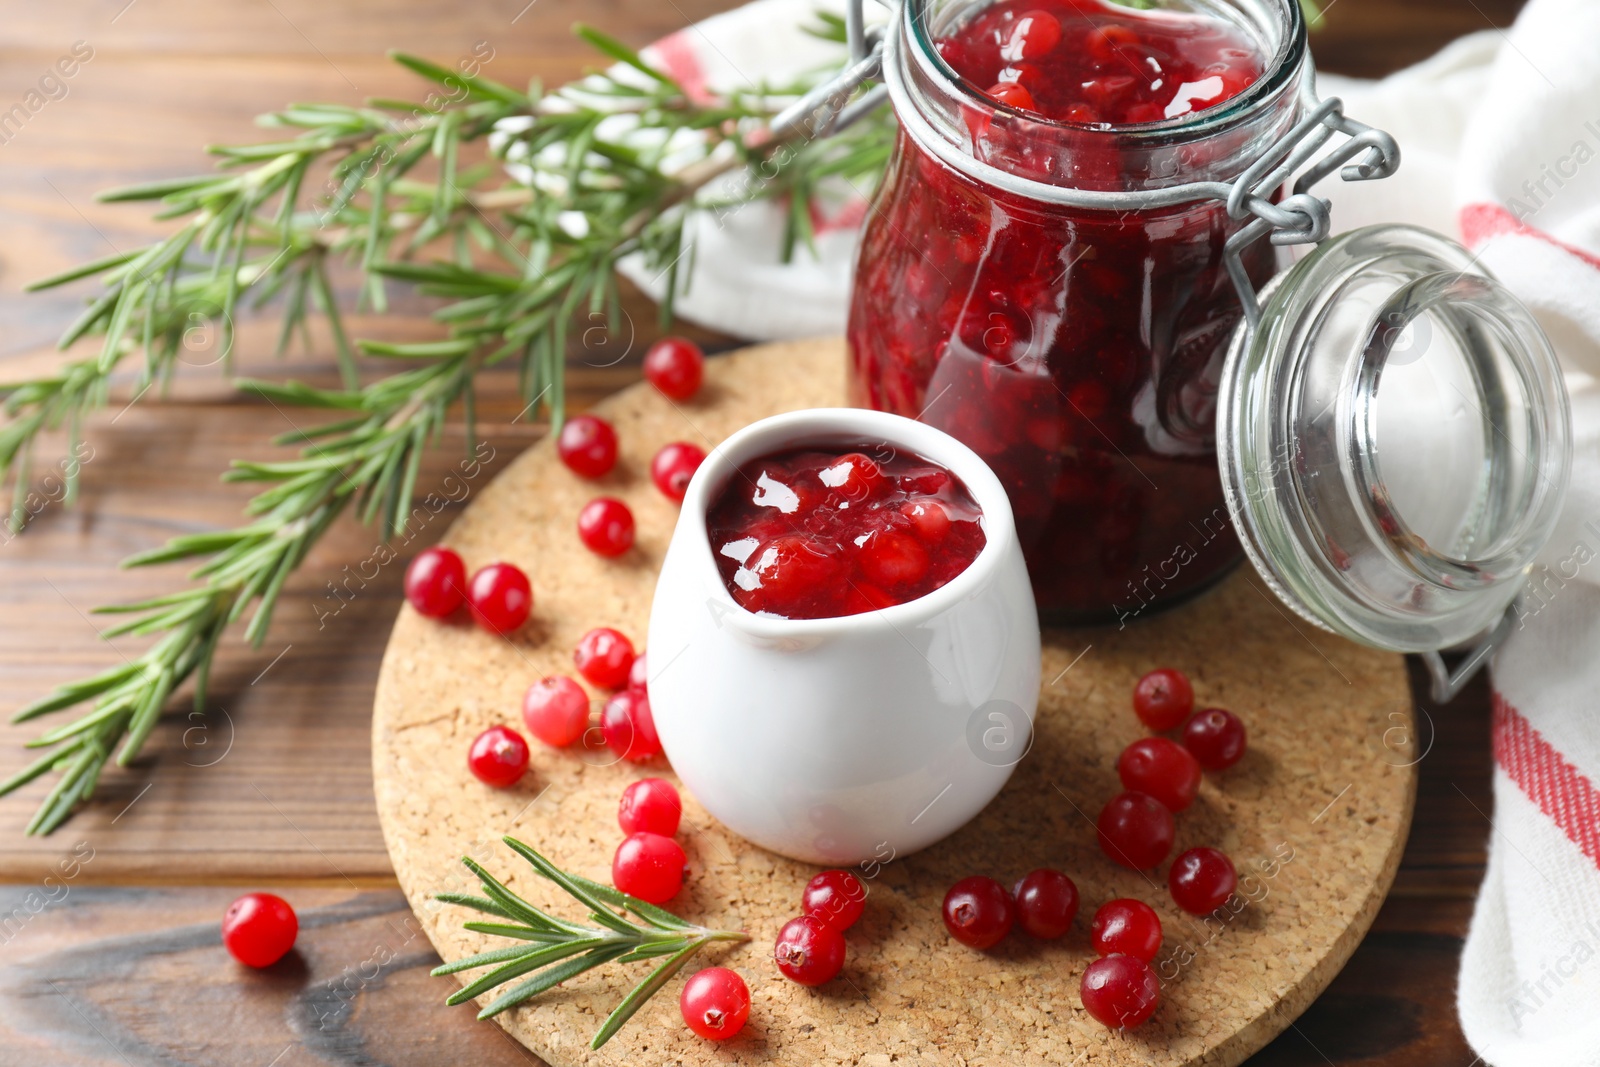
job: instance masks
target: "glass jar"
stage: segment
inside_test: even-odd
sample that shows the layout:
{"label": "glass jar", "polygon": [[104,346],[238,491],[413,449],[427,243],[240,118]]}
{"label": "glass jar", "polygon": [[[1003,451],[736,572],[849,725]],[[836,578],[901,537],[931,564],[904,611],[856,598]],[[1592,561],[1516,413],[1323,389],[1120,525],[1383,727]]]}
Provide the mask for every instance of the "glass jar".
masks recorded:
{"label": "glass jar", "polygon": [[[935,43],[984,5],[973,0],[906,0],[884,42],[883,77],[902,126],[896,149],[862,236],[849,327],[852,402],[921,419],[966,442],[995,469],[1010,496],[1041,615],[1047,622],[1125,621],[1205,588],[1241,558],[1218,473],[1214,427],[1222,357],[1242,309],[1224,263],[1224,246],[1250,219],[1216,198],[1196,198],[1197,183],[1231,183],[1300,120],[1312,76],[1298,0],[1214,0],[1182,6],[1229,21],[1255,43],[1264,62],[1261,77],[1237,96],[1192,115],[1132,127],[1054,122],[998,104],[955,75]],[[1261,286],[1277,271],[1275,248],[1263,239],[1242,250],[1239,262],[1252,285]]]}

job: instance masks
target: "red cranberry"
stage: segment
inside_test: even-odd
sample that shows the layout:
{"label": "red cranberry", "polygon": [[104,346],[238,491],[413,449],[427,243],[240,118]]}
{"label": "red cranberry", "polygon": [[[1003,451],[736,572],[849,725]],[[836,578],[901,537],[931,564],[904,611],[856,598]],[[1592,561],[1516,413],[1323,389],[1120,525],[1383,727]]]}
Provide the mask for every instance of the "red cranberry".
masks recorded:
{"label": "red cranberry", "polygon": [[1001,82],[988,89],[986,95],[995,101],[1008,107],[1025,111],[1035,111],[1037,106],[1030,91],[1018,82]]}
{"label": "red cranberry", "polygon": [[631,512],[623,502],[614,498],[600,497],[587,503],[580,512],[578,519],[579,538],[592,551],[604,557],[611,558],[622,555],[632,546],[634,539],[634,520]]}
{"label": "red cranberry", "polygon": [[1010,930],[1015,920],[1015,908],[1011,897],[999,882],[984,876],[972,876],[956,882],[945,895],[942,910],[945,925],[953,938],[973,948],[985,950],[998,943]]}
{"label": "red cranberry", "polygon": [[673,400],[687,400],[699,390],[703,377],[705,357],[700,348],[689,340],[679,337],[668,337],[656,342],[646,353],[643,363],[644,376],[662,393]]}
{"label": "red cranberry", "polygon": [[837,976],[842,969],[846,953],[846,945],[841,933],[814,916],[803,915],[789,921],[780,931],[774,946],[774,958],[781,973],[797,983],[808,986],[820,985]]}
{"label": "red cranberry", "polygon": [[662,753],[662,746],[654,725],[648,696],[640,690],[624,690],[615,694],[606,702],[601,713],[601,730],[607,747],[630,762],[645,762]]}
{"label": "red cranberry", "polygon": [[836,582],[842,570],[842,561],[820,541],[801,535],[784,535],[760,545],[751,553],[741,574],[749,577],[744,580],[737,579],[732,596],[750,611],[764,611],[771,604],[799,601],[816,588]]}
{"label": "red cranberry", "polygon": [[1201,711],[1189,722],[1184,731],[1184,744],[1202,766],[1210,770],[1224,770],[1234,765],[1244,755],[1247,745],[1245,728],[1241,721],[1229,711],[1217,707]]}
{"label": "red cranberry", "polygon": [[651,478],[658,490],[675,502],[682,502],[691,479],[706,456],[704,451],[692,444],[680,441],[663,446],[657,453],[651,463]]}
{"label": "red cranberry", "polygon": [[406,599],[416,611],[427,617],[442,618],[452,614],[465,602],[468,583],[465,565],[461,557],[451,549],[439,545],[422,550],[410,563],[405,574],[404,589]]}
{"label": "red cranberry", "polygon": [[1153,868],[1166,857],[1174,841],[1175,827],[1171,812],[1151,796],[1136,791],[1127,791],[1116,796],[1104,806],[1097,820],[1098,838],[1101,849],[1107,857],[1120,864],[1138,870]]}
{"label": "red cranberry", "polygon": [[629,678],[630,670],[636,658],[632,642],[623,633],[608,627],[600,627],[588,631],[580,640],[574,652],[574,662],[580,674],[593,685],[610,689],[622,688]]}
{"label": "red cranberry", "polygon": [[629,835],[617,848],[613,861],[613,884],[616,889],[652,904],[663,904],[679,892],[684,881],[687,858],[681,847],[669,837],[649,832],[637,832]]}
{"label": "red cranberry", "polygon": [[469,749],[468,762],[469,769],[479,780],[492,787],[505,788],[515,784],[527,770],[529,763],[529,749],[524,739],[514,731],[504,726],[494,726],[482,732],[473,742]]}
{"label": "red cranberry", "polygon": [[903,506],[900,513],[916,536],[925,544],[936,545],[945,539],[951,529],[951,520],[947,511],[935,500],[913,499]]}
{"label": "red cranberry", "polygon": [[1200,764],[1186,748],[1166,738],[1153,737],[1136,740],[1124,750],[1117,763],[1118,774],[1125,788],[1150,795],[1171,811],[1175,813],[1187,808],[1195,798],[1201,781]]}
{"label": "red cranberry", "polygon": [[1010,62],[1039,59],[1054,49],[1063,37],[1061,23],[1047,11],[1029,10],[1019,16],[1006,45],[1001,50],[1002,57]]}
{"label": "red cranberry", "polygon": [[802,912],[819,920],[841,933],[859,920],[864,910],[866,891],[858,878],[851,872],[837,869],[822,872],[809,881],[802,894]]}
{"label": "red cranberry", "polygon": [[584,414],[575,416],[566,421],[557,437],[557,450],[563,462],[578,475],[592,479],[602,477],[614,467],[618,452],[617,435],[610,424],[596,416]]}
{"label": "red cranberry", "polygon": [[1091,944],[1099,955],[1125,954],[1147,962],[1153,960],[1159,951],[1163,938],[1162,927],[1157,913],[1148,905],[1135,899],[1121,898],[1108,902],[1097,909],[1091,925]]}
{"label": "red cranberry", "polygon": [[645,653],[640,652],[634,659],[629,669],[626,686],[627,688],[648,691],[648,667]]}
{"label": "red cranberry", "polygon": [[1139,1026],[1153,1014],[1159,1002],[1159,982],[1147,963],[1131,956],[1116,954],[1099,959],[1087,966],[1081,982],[1080,993],[1085,1010],[1098,1021],[1111,1029],[1129,1029]]}
{"label": "red cranberry", "polygon": [[872,459],[861,453],[851,453],[842,456],[818,472],[818,478],[827,488],[836,492],[845,500],[851,502],[862,502],[875,495],[885,482],[881,468]]}
{"label": "red cranberry", "polygon": [[1176,727],[1188,716],[1193,707],[1193,691],[1189,681],[1182,672],[1168,667],[1145,674],[1136,685],[1133,698],[1134,709],[1139,718],[1152,730],[1163,731]]}
{"label": "red cranberry", "polygon": [[549,676],[534,682],[525,693],[523,704],[523,721],[530,733],[547,745],[554,747],[567,747],[580,739],[589,725],[589,699],[586,692],[568,676]]}
{"label": "red cranberry", "polygon": [[1175,860],[1169,873],[1169,887],[1174,900],[1182,909],[1196,915],[1206,915],[1216,910],[1231,896],[1237,886],[1237,875],[1231,860],[1219,850],[1207,847],[1197,847],[1184,852]]}
{"label": "red cranberry", "polygon": [[228,908],[222,921],[222,939],[225,949],[240,963],[253,968],[266,968],[283,958],[293,947],[298,931],[298,919],[292,907],[278,896],[266,893],[250,893],[235,900]]}
{"label": "red cranberry", "polygon": [[698,1035],[712,1041],[727,1040],[741,1031],[750,1015],[751,999],[747,985],[737,973],[725,967],[711,967],[697,972],[688,979],[680,993],[680,1011],[688,1027]]}
{"label": "red cranberry", "polygon": [[872,535],[859,551],[858,561],[862,572],[872,582],[883,587],[894,587],[916,583],[926,574],[930,565],[929,554],[920,542],[910,536],[891,530],[885,530]]}
{"label": "red cranberry", "polygon": [[671,783],[659,778],[643,778],[632,783],[624,790],[619,804],[618,821],[625,834],[645,831],[668,837],[675,835],[680,823],[682,807],[679,793]]}
{"label": "red cranberry", "polygon": [[1079,895],[1074,882],[1062,872],[1050,869],[1038,869],[1020,879],[1013,889],[1018,924],[1032,936],[1042,939],[1055,939],[1061,937],[1070,929],[1079,906]]}
{"label": "red cranberry", "polygon": [[525,573],[512,564],[500,562],[488,565],[472,576],[468,592],[473,617],[484,628],[501,635],[509,634],[522,626],[530,615],[533,602],[531,585]]}

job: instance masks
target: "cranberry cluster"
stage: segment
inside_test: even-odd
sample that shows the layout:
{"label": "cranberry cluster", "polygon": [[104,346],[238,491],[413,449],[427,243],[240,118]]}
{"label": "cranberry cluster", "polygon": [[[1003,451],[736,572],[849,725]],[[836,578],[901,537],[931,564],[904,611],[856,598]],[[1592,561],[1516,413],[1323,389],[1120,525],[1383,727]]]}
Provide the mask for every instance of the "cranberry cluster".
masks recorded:
{"label": "cranberry cluster", "polygon": [[[645,763],[663,752],[649,704],[645,655],[635,653],[631,641],[618,630],[603,627],[591,630],[580,639],[573,656],[579,674],[596,687],[618,690],[605,700],[599,719],[600,738],[620,759]],[[590,696],[573,678],[557,674],[534,681],[523,695],[522,719],[529,732],[550,747],[568,747],[585,737],[590,728]],[[529,766],[530,752],[522,735],[504,725],[490,727],[473,740],[468,757],[469,770],[485,784],[504,789],[519,781]]]}
{"label": "cranberry cluster", "polygon": [[612,868],[613,884],[618,890],[658,906],[679,893],[684,881],[687,857],[674,838],[681,820],[682,804],[677,790],[662,778],[645,778],[632,783],[625,789],[619,804],[618,821],[626,836],[615,851]]}
{"label": "cranberry cluster", "polygon": [[1079,908],[1079,895],[1075,883],[1064,873],[1052,869],[1037,869],[1019,879],[1009,892],[1001,883],[987,876],[972,876],[958,881],[947,892],[942,905],[942,916],[948,932],[957,940],[973,948],[986,950],[997,944],[1019,923],[1028,934],[1041,939],[1058,939],[1068,932]]}
{"label": "cranberry cluster", "polygon": [[857,614],[911,601],[945,585],[969,566],[987,542],[976,503],[953,472],[920,457],[862,443],[842,450],[793,449],[762,456],[741,466],[708,511],[707,526],[713,551],[729,594],[747,610],[797,619],[828,618]]}
{"label": "cranberry cluster", "polygon": [[864,911],[866,891],[858,878],[849,871],[835,869],[822,872],[809,881],[802,894],[802,914],[786,923],[781,929],[774,944],[773,957],[780,973],[801,985],[816,986],[828,982],[841,972],[846,954],[844,932],[860,918]]}
{"label": "cranberry cluster", "polygon": [[[602,478],[614,468],[618,454],[618,438],[614,428],[596,415],[582,414],[565,421],[555,445],[562,462],[577,475],[590,480]],[[704,354],[692,341],[671,336],[655,343],[647,352],[644,362],[645,377],[665,396],[673,400],[688,400],[700,389],[704,370]],[[603,496],[591,500],[580,510],[576,526],[583,545],[604,558],[623,556],[634,543],[635,525],[631,509],[615,497]],[[690,480],[705,456],[704,451],[689,442],[674,442],[660,449],[651,463],[651,480],[665,496],[681,503]]]}
{"label": "cranberry cluster", "polygon": [[[1175,839],[1174,813],[1189,807],[1197,795],[1203,769],[1222,770],[1238,761],[1246,747],[1244,728],[1237,718],[1223,709],[1208,709],[1189,719],[1195,699],[1189,679],[1176,669],[1164,668],[1145,675],[1134,688],[1133,709],[1152,730],[1172,730],[1188,720],[1183,745],[1162,737],[1143,738],[1127,746],[1116,764],[1125,791],[1110,800],[1100,814],[1097,825],[1100,848],[1112,861],[1141,871],[1155,867],[1165,859]],[[1079,991],[1088,1014],[1110,1028],[1130,1028],[1146,1022],[1159,1004],[1159,981],[1150,966],[1164,940],[1159,916],[1148,904],[1124,897],[1100,905],[1091,924],[1090,941],[1100,958],[1086,968]],[[1059,871],[1040,869],[1018,881],[1011,892],[992,878],[977,875],[960,880],[947,891],[942,908],[944,924],[953,938],[980,951],[997,945],[1017,923],[1036,938],[1057,938],[1068,932],[1080,903],[1075,883]],[[1227,856],[1216,848],[1198,847],[1183,852],[1170,867],[1167,885],[1176,904],[1185,911],[1202,916],[1220,907],[1237,888],[1236,870]]]}
{"label": "cranberry cluster", "polygon": [[[618,824],[626,835],[614,854],[612,870],[613,885],[621,891],[658,906],[673,898],[683,885],[688,858],[674,839],[681,822],[682,805],[679,793],[669,781],[654,777],[636,780],[626,787],[619,802]],[[711,1041],[727,1040],[741,1031],[748,1018],[751,1005],[750,991],[740,974],[722,966],[700,970],[688,979],[680,994],[680,1013],[692,1031]]]}
{"label": "cranberry cluster", "polygon": [[498,562],[483,567],[468,580],[465,564],[460,555],[448,547],[434,546],[421,551],[408,566],[404,582],[405,596],[414,609],[426,617],[441,619],[451,616],[466,604],[474,621],[491,632],[504,635],[519,629],[530,615],[533,603],[531,584],[526,574],[512,563]]}
{"label": "cranberry cluster", "polygon": [[[1193,686],[1182,672],[1167,667],[1148,673],[1137,682],[1133,695],[1134,712],[1152,730],[1173,730],[1186,721],[1183,746],[1165,737],[1144,738],[1130,744],[1119,757],[1116,768],[1125,790],[1105,804],[1096,823],[1101,850],[1114,862],[1144,871],[1160,864],[1168,855],[1175,837],[1174,813],[1187,809],[1197,795],[1202,769],[1223,770],[1239,761],[1246,748],[1244,725],[1232,713],[1220,708],[1205,709],[1190,719],[1194,701]],[[1237,878],[1232,862],[1219,850],[1202,847],[1188,850],[1178,857],[1169,872],[1169,887],[1177,905],[1194,914],[1207,914],[1222,904],[1235,889]]]}

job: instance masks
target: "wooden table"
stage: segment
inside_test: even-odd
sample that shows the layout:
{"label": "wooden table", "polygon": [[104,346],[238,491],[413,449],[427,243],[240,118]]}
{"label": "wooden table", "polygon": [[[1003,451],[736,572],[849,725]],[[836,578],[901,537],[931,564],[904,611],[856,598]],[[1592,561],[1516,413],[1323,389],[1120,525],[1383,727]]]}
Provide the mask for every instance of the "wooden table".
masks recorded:
{"label": "wooden table", "polygon": [[[533,1060],[499,1031],[441,1003],[447,988],[425,974],[435,959],[395,887],[373,810],[368,742],[371,689],[401,588],[398,561],[341,599],[329,592],[374,546],[374,533],[347,521],[323,542],[286,594],[262,650],[227,644],[214,677],[212,710],[197,716],[177,702],[134,768],[108,772],[93,803],[51,839],[20,835],[42,791],[39,785],[0,803],[0,1064],[508,1064]],[[0,110],[23,97],[58,56],[86,41],[94,57],[1,148],[0,377],[12,379],[53,365],[52,340],[76,312],[78,292],[22,296],[27,281],[134,244],[160,231],[142,207],[95,204],[96,189],[203,170],[205,143],[260,138],[250,118],[283,102],[416,94],[418,84],[383,58],[391,47],[452,61],[485,40],[495,51],[484,73],[507,82],[568,80],[594,61],[565,31],[580,17],[638,45],[730,5],[724,0],[466,0],[456,3],[105,0],[83,5],[10,5],[0,73]],[[134,399],[126,381],[91,427],[80,503],[50,502],[22,537],[0,536],[0,708],[13,708],[58,684],[117,662],[136,642],[100,643],[91,606],[161,593],[182,580],[182,567],[117,572],[116,561],[176,534],[234,524],[248,492],[216,481],[229,458],[275,456],[266,440],[294,416],[236,395],[207,366],[186,367],[168,397]],[[1424,756],[1416,821],[1399,879],[1371,934],[1327,993],[1253,1064],[1469,1065],[1453,1011],[1454,972],[1483,863],[1491,801],[1487,694],[1481,682],[1448,710],[1419,701]],[[1511,21],[1517,0],[1334,0],[1314,47],[1323,69],[1373,76],[1423,57],[1456,35]],[[245,973],[222,954],[217,920],[241,887],[273,889],[294,902],[304,927],[296,954],[267,972]],[[479,424],[497,453],[483,479],[544,431],[519,419],[513,382],[488,382]],[[326,340],[287,367],[269,363],[271,322],[245,323],[240,344],[242,372],[333,381]],[[575,405],[580,407],[637,377],[637,358],[604,369],[570,358]],[[402,304],[388,320],[353,324],[362,336],[429,337],[424,307]],[[0,778],[18,765],[30,727],[0,727]],[[422,478],[440,479],[454,462],[463,431],[458,424]],[[633,298],[629,312],[646,342],[654,312]],[[418,536],[412,550],[442,534],[453,509]],[[713,350],[736,341],[699,334]]]}

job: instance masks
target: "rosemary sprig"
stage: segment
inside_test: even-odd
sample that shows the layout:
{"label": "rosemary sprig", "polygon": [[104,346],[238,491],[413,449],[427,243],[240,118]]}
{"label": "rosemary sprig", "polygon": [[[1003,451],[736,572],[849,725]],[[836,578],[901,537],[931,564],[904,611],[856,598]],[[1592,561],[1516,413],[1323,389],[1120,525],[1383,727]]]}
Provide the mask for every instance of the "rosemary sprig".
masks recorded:
{"label": "rosemary sprig", "polygon": [[596,928],[557,919],[518,896],[469,857],[461,861],[480,881],[486,897],[450,893],[437,895],[437,900],[472,908],[507,922],[465,922],[464,929],[512,938],[521,942],[442,965],[431,972],[435,977],[488,966],[495,968],[447,997],[447,1005],[458,1005],[530,973],[534,976],[511,987],[481,1009],[477,1018],[486,1020],[577,975],[604,964],[666,957],[613,1010],[592,1039],[591,1048],[599,1049],[702,948],[714,942],[748,942],[744,932],[715,930],[691,924],[663,909],[615,889],[561,870],[527,845],[507,835],[502,841],[529,863],[540,876],[554,883],[587,908]]}
{"label": "rosemary sprig", "polygon": [[[342,412],[342,418],[279,438],[305,447],[300,459],[275,463],[236,461],[226,478],[266,484],[247,509],[252,521],[231,530],[188,536],[126,562],[131,566],[182,559],[201,560],[192,587],[144,602],[99,610],[136,615],[105,634],[163,635],[148,651],[119,667],[63,687],[16,713],[21,721],[91,702],[88,713],[32,741],[44,755],[0,785],[2,796],[50,772],[60,775],[27,828],[31,834],[51,832],[92,792],[113,749],[123,765],[134,759],[174,692],[192,676],[199,708],[221,634],[253,609],[245,637],[260,645],[285,582],[330,524],[350,506],[390,538],[411,514],[421,456],[454,403],[462,403],[472,444],[473,378],[482,369],[514,359],[529,408],[538,399],[559,425],[568,331],[576,319],[619,327],[618,261],[636,254],[669,277],[663,317],[670,320],[688,214],[776,196],[793,196],[797,219],[825,178],[871,181],[887,153],[892,127],[886,118],[861,124],[845,137],[813,143],[799,126],[770,136],[766,124],[779,109],[832,72],[823,70],[793,86],[761,88],[709,103],[694,103],[677,83],[616,41],[581,26],[578,34],[623,66],[624,74],[596,74],[549,94],[535,84],[525,92],[404,54],[396,61],[447,90],[422,104],[374,99],[363,107],[301,103],[264,117],[261,124],[297,133],[269,144],[215,147],[223,171],[113,191],[105,199],[154,201],[162,217],[185,219],[172,237],[36,282],[37,289],[97,277],[102,290],[60,340],[63,348],[98,339],[99,354],[67,363],[57,376],[1,387],[0,476],[17,478],[20,522],[30,450],[40,431],[67,425],[76,435],[126,356],[143,351],[140,390],[169,378],[192,323],[219,320],[224,367],[231,353],[236,309],[281,303],[280,353],[316,312],[327,316],[345,387],[323,391],[296,383],[244,382],[241,387],[285,409],[310,407]],[[390,280],[444,300],[435,314],[445,338],[411,345],[349,340],[335,298],[335,266],[356,271],[360,300],[382,312]],[[497,150],[522,169],[521,180],[507,181],[493,162],[462,167],[464,145],[487,138],[499,126]],[[357,380],[356,351],[405,367],[361,388]],[[322,194],[309,194],[306,179],[325,165],[331,174]],[[717,183],[745,167],[748,181]],[[433,180],[416,176],[431,158]],[[797,221],[791,245],[807,240]]]}
{"label": "rosemary sprig", "polygon": [[127,765],[137,754],[176,688],[195,674],[195,709],[204,708],[208,673],[223,631],[255,607],[244,635],[258,645],[264,636],[283,585],[335,518],[353,503],[366,521],[379,518],[387,539],[409,521],[422,450],[438,431],[449,408],[471,380],[471,360],[461,354],[388,377],[355,394],[320,391],[296,384],[242,383],[246,389],[275,402],[346,410],[349,419],[282,436],[279,443],[309,442],[298,460],[269,463],[235,462],[226,480],[268,483],[246,508],[254,520],[233,529],[174,538],[166,546],[128,559],[127,567],[205,557],[193,576],[199,584],[176,593],[98,611],[136,616],[104,631],[103,636],[165,634],[147,652],[121,666],[67,686],[17,712],[14,721],[25,721],[80,703],[94,701],[90,712],[31,741],[28,746],[45,749],[44,755],[0,785],[1,796],[52,770],[62,774],[26,828],[29,833],[50,833],[91,793],[105,763],[120,740],[119,764]]}

